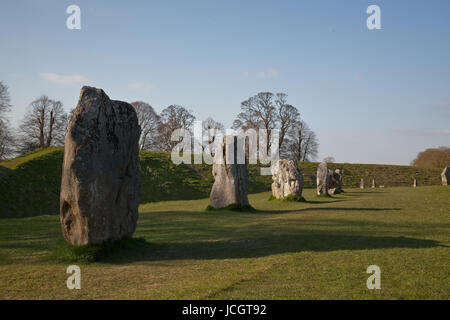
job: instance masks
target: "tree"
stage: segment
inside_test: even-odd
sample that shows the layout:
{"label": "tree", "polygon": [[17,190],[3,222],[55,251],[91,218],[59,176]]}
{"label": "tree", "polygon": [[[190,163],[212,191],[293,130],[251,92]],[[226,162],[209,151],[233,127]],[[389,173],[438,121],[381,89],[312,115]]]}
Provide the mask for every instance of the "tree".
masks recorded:
{"label": "tree", "polygon": [[5,120],[5,113],[9,112],[11,108],[9,91],[7,86],[1,81],[0,82],[0,120]]}
{"label": "tree", "polygon": [[271,131],[275,128],[276,122],[276,109],[273,100],[273,93],[269,92],[261,92],[256,95],[246,100],[241,103],[241,113],[238,114],[237,118],[233,123],[233,127],[236,129],[240,128],[244,130],[251,129],[263,129],[267,131],[266,151],[270,150],[270,145]]}
{"label": "tree", "polygon": [[279,126],[280,130],[279,135],[279,147],[281,151],[285,140],[288,132],[296,123],[297,125],[300,121],[300,114],[294,106],[287,104],[287,95],[283,93],[277,93],[277,98],[275,102],[277,106],[277,118],[279,122]]}
{"label": "tree", "polygon": [[319,145],[318,140],[316,134],[312,131],[311,130],[306,133],[306,136],[304,140],[302,161],[305,162],[313,161],[313,160],[317,159],[318,153],[318,149]]}
{"label": "tree", "polygon": [[14,153],[13,147],[15,142],[15,140],[10,129],[8,124],[5,122],[4,124],[1,120],[0,123],[0,161],[6,159]]}
{"label": "tree", "polygon": [[19,127],[20,137],[20,152],[22,153],[30,151],[36,148],[46,148],[52,146],[60,146],[64,144],[65,131],[68,121],[68,116],[63,107],[62,102],[49,99],[45,94],[31,102],[30,108],[25,115],[23,121]]}
{"label": "tree", "polygon": [[171,137],[173,132],[177,129],[186,129],[192,132],[192,127],[195,117],[190,111],[183,107],[178,105],[171,105],[165,109],[160,113],[161,122],[158,128],[158,145],[160,150],[167,151],[172,151],[175,146],[177,145],[178,141],[171,141]]}
{"label": "tree", "polygon": [[241,103],[241,113],[239,113],[236,120],[234,121],[233,126],[236,129],[240,128],[244,130],[251,129],[263,129],[267,132],[266,141],[266,151],[270,150],[271,140],[271,134],[277,123],[277,116],[275,104],[273,100],[273,93],[267,92],[261,92],[256,95]]}
{"label": "tree", "polygon": [[287,103],[287,95],[283,93],[274,94],[269,92],[262,92],[241,103],[241,110],[233,124],[233,128],[246,130],[250,128],[257,130],[258,129],[265,129],[267,133],[266,150],[270,149],[272,133],[273,129],[279,129],[279,149],[283,151],[288,132],[294,125],[300,121],[300,113],[295,107]]}
{"label": "tree", "polygon": [[315,134],[304,121],[297,121],[293,126],[288,133],[287,147],[284,149],[287,157],[291,158],[297,161],[312,161],[316,159],[318,154],[318,147],[319,145],[318,140]]}
{"label": "tree", "polygon": [[195,145],[200,146],[202,151],[210,155],[215,155],[215,148],[214,143],[219,136],[225,137],[225,128],[223,124],[217,121],[210,117],[209,116],[206,120],[202,121],[202,141],[197,141],[194,136],[194,153],[196,152]]}
{"label": "tree", "polygon": [[450,165],[450,148],[442,146],[438,148],[429,148],[424,151],[419,153],[417,157],[412,161],[411,165],[416,167],[433,168],[443,168]]}
{"label": "tree", "polygon": [[135,108],[139,124],[141,128],[141,134],[139,142],[140,150],[154,150],[157,148],[158,136],[158,129],[160,125],[161,121],[159,115],[155,112],[153,108],[150,104],[140,101],[135,101],[130,104]]}
{"label": "tree", "polygon": [[324,158],[323,161],[324,162],[329,163],[333,163],[335,162],[335,158],[332,156],[328,156]]}
{"label": "tree", "polygon": [[209,117],[202,123],[202,129],[206,136],[208,145],[214,142],[217,135],[220,133],[224,136],[225,136],[225,129],[222,123],[215,121],[213,118]]}
{"label": "tree", "polygon": [[4,83],[0,81],[0,160],[4,160],[13,153],[14,139],[9,125],[9,121],[6,115],[11,109],[10,98],[8,87]]}

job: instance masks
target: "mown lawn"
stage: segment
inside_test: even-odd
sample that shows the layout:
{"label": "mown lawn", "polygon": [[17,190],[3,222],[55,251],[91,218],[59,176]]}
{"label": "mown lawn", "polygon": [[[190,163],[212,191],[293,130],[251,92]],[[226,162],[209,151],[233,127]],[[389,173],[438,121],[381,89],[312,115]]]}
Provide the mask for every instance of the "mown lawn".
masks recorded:
{"label": "mown lawn", "polygon": [[[58,216],[50,215],[18,219],[0,219],[0,299],[258,299],[446,299],[450,299],[450,187],[399,187],[376,189],[349,189],[343,194],[327,198],[315,198],[313,189],[304,192],[307,203],[268,201],[269,192],[250,195],[251,204],[258,210],[254,213],[230,212],[204,212],[209,200],[171,201],[142,205],[135,237],[145,239],[129,250],[119,251],[98,263],[75,263],[81,267],[82,277],[81,290],[67,290],[66,283],[68,262],[55,262],[48,257],[61,241]],[[367,267],[375,264],[381,268],[381,290],[366,289]]]}

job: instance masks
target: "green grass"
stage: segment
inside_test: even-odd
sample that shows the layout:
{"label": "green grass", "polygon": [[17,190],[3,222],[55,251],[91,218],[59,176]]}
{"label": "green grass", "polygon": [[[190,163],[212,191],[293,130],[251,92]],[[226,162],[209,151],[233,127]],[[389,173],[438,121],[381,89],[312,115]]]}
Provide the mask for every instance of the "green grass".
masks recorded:
{"label": "green grass", "polygon": [[107,241],[101,244],[91,245],[73,245],[61,239],[56,247],[53,248],[49,255],[49,261],[54,262],[77,263],[89,263],[107,260],[116,255],[126,254],[127,251],[134,251],[147,244],[146,240],[142,238],[132,238],[126,237],[117,241]]}
{"label": "green grass", "polygon": [[281,199],[277,199],[275,196],[271,195],[269,198],[269,201],[282,201],[299,202],[306,202],[305,198],[303,196],[299,195],[290,195],[285,197]]}
{"label": "green grass", "polygon": [[63,152],[63,148],[50,148],[48,149],[40,149],[24,156],[0,163],[0,199],[0,217],[22,217],[48,213],[59,213],[59,198],[61,179]]}
{"label": "green grass", "polygon": [[[40,149],[28,154],[8,161],[0,162],[0,217],[13,217],[17,218],[48,214],[59,214],[59,199],[63,152],[63,148]],[[174,165],[170,159],[170,153],[160,152],[148,152],[144,151],[140,153],[141,163],[141,173],[142,191],[140,201],[143,203],[172,200],[188,200],[208,197],[213,183],[213,179],[210,165],[203,164],[195,165]],[[366,185],[370,184],[372,177],[376,178],[378,184],[388,187],[395,186],[411,186],[414,178],[418,180],[419,186],[434,185],[441,185],[440,174],[443,169],[426,169],[403,166],[350,164],[330,164],[330,168],[334,169],[338,167],[343,170],[343,188],[359,187],[361,177],[365,179]],[[249,168],[248,189],[249,193],[258,193],[270,190],[272,180],[270,176],[260,176],[260,166],[250,164]],[[315,178],[317,163],[300,163],[299,167],[302,171],[304,179],[304,188],[313,188],[315,184]]]}
{"label": "green grass", "polygon": [[[366,189],[346,189],[345,193],[328,198],[316,197],[313,189],[306,189],[303,195],[308,202],[268,201],[270,193],[266,192],[250,195],[249,199],[256,212],[217,211],[204,213],[209,199],[155,202],[141,205],[135,240],[118,245],[110,244],[103,248],[73,250],[70,246],[62,244],[59,218],[51,214],[20,219],[0,219],[0,299],[276,299],[450,299],[450,223],[449,219],[450,187],[437,187]],[[77,261],[82,273],[81,290],[67,290],[66,285],[68,261]],[[374,264],[381,268],[381,290],[366,289],[367,267]],[[69,259],[59,262],[54,255],[58,250]]]}

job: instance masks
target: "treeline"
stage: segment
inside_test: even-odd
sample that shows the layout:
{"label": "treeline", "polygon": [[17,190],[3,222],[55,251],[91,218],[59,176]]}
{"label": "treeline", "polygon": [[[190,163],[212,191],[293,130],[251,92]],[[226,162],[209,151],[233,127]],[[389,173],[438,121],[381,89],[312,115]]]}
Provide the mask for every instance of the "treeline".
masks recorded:
{"label": "treeline", "polygon": [[[265,150],[270,150],[273,130],[279,130],[278,139],[281,158],[290,158],[299,161],[312,161],[317,159],[319,145],[317,136],[301,117],[298,109],[287,102],[287,94],[279,93],[261,92],[249,98],[241,103],[241,111],[233,122],[233,130],[265,129],[267,133]],[[0,80],[0,160],[25,154],[39,148],[43,148],[63,146],[66,127],[71,117],[73,110],[67,114],[61,101],[55,100],[43,95],[32,101],[19,126],[13,130],[7,116],[11,109],[10,97],[8,87]],[[135,108],[141,128],[141,135],[139,143],[140,150],[157,151],[171,151],[179,141],[172,141],[172,133],[177,129],[185,129],[192,133],[195,117],[192,111],[180,105],[171,105],[164,108],[159,115],[149,103],[141,101],[135,101],[130,104]],[[224,125],[212,118],[207,118],[202,124],[203,137],[205,141],[192,141],[201,144],[203,149],[213,150],[212,144],[218,134],[225,135]]]}
{"label": "treeline", "polygon": [[416,167],[431,168],[443,168],[450,165],[450,148],[442,146],[438,148],[429,148],[424,151],[419,153],[417,157],[412,161],[411,165]]}

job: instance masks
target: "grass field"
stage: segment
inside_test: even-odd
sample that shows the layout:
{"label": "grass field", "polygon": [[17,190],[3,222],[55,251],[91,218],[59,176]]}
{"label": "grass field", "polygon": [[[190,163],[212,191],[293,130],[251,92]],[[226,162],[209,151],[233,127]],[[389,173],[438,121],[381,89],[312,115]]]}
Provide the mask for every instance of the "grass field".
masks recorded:
{"label": "grass field", "polygon": [[[328,198],[315,197],[312,189],[305,190],[306,203],[275,201],[268,201],[270,193],[266,192],[250,195],[250,201],[257,211],[253,213],[231,212],[204,212],[208,199],[159,202],[141,205],[138,226],[134,238],[142,238],[127,250],[119,250],[98,262],[90,263],[76,263],[82,268],[81,290],[67,290],[66,285],[68,262],[54,262],[52,252],[62,244],[58,216],[48,215],[18,219],[0,219],[0,299],[117,299],[326,299],[450,299],[450,187],[403,187],[376,189],[347,189],[345,193]],[[375,264],[381,268],[381,290],[366,289],[367,267]]]}

